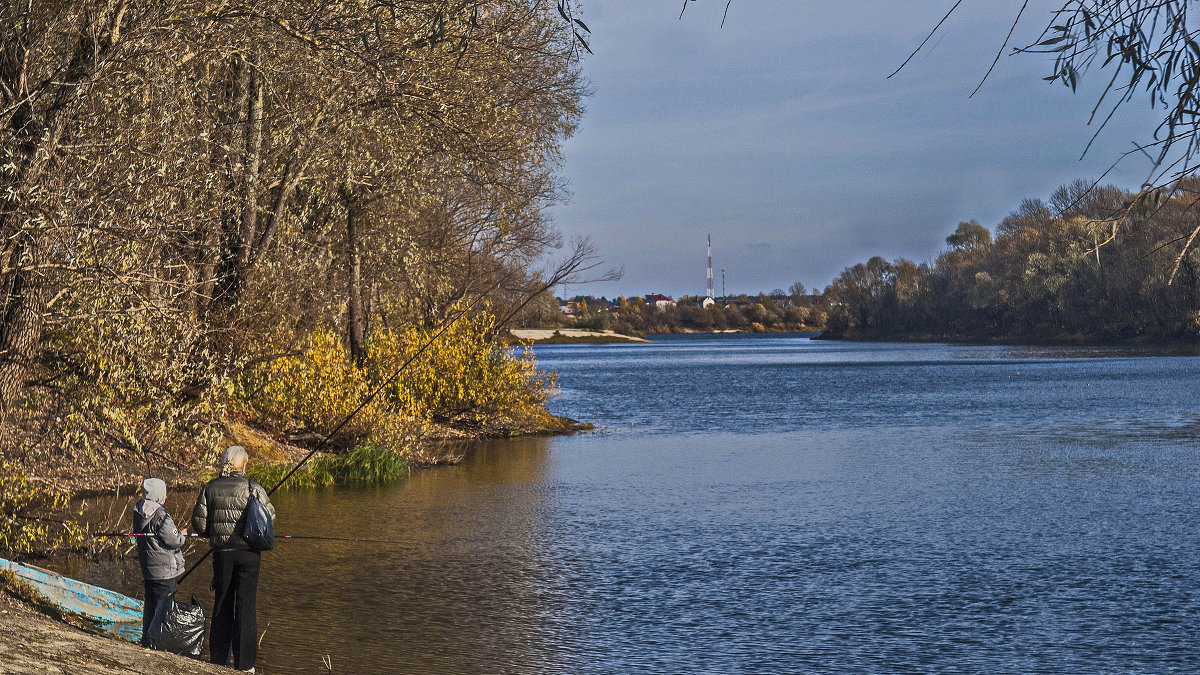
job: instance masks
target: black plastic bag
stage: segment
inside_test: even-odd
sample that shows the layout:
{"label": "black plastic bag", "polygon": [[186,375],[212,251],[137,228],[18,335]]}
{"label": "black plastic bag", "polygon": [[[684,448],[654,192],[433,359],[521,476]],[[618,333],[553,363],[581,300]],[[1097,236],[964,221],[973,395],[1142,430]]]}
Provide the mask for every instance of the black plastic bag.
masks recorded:
{"label": "black plastic bag", "polygon": [[205,626],[205,612],[193,594],[190,604],[183,604],[175,601],[173,593],[160,600],[148,632],[148,645],[153,649],[198,658],[203,650]]}
{"label": "black plastic bag", "polygon": [[253,484],[249,484],[249,497],[244,513],[244,522],[242,536],[252,550],[257,552],[273,550],[273,526],[270,514],[254,492]]}

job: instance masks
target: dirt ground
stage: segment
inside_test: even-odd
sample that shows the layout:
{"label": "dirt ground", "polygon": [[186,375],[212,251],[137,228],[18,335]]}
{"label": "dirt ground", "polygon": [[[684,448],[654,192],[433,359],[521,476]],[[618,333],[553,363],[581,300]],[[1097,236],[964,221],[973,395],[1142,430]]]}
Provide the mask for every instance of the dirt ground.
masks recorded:
{"label": "dirt ground", "polygon": [[0,674],[98,675],[123,675],[132,674],[155,675],[181,675],[228,674],[235,671],[185,657],[143,649],[131,643],[87,632],[49,617],[10,597],[0,593]]}

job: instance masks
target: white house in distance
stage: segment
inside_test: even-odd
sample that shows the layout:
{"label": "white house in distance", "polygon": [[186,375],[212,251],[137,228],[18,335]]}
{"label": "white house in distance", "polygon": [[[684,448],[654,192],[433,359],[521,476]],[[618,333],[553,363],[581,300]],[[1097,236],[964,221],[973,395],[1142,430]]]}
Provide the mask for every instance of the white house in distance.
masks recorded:
{"label": "white house in distance", "polygon": [[668,307],[672,307],[676,306],[676,302],[671,298],[664,295],[652,293],[644,296],[645,301],[650,305],[662,310]]}

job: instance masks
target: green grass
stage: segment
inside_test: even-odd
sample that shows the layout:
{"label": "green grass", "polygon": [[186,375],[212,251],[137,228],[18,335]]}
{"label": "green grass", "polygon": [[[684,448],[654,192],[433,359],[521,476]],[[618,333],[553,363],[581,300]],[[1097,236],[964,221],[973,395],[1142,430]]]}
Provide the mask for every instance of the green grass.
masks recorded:
{"label": "green grass", "polygon": [[389,449],[373,445],[365,445],[358,447],[349,454],[337,457],[336,472],[344,482],[354,482],[377,483],[390,481],[409,474],[409,467],[401,457]]}
{"label": "green grass", "polygon": [[[374,445],[363,445],[346,454],[318,455],[311,459],[284,484],[281,489],[329,487],[336,484],[377,483],[387,482],[408,475],[410,470],[406,461],[392,450]],[[272,464],[251,467],[248,472],[251,478],[269,490],[276,486],[292,468],[293,464]]]}

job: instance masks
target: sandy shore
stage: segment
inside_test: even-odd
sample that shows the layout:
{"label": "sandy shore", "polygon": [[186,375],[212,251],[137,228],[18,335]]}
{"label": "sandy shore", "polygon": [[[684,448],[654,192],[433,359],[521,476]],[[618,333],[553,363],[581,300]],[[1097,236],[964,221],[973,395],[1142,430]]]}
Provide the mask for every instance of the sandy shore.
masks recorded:
{"label": "sandy shore", "polygon": [[554,339],[556,335],[567,340],[578,339],[582,342],[596,340],[602,340],[614,342],[647,342],[649,341],[638,337],[620,334],[610,330],[606,331],[597,331],[578,329],[562,328],[560,329],[513,329],[509,331],[516,339],[537,342]]}
{"label": "sandy shore", "polygon": [[0,674],[105,675],[151,674],[212,675],[227,674],[234,671],[204,662],[166,653],[147,650],[128,642],[87,632],[49,617],[10,597],[0,594],[0,641]]}

